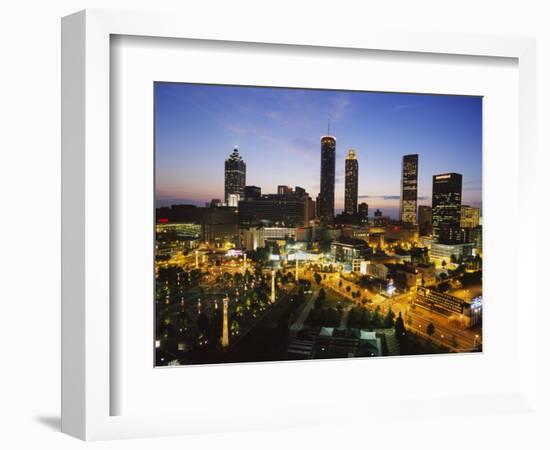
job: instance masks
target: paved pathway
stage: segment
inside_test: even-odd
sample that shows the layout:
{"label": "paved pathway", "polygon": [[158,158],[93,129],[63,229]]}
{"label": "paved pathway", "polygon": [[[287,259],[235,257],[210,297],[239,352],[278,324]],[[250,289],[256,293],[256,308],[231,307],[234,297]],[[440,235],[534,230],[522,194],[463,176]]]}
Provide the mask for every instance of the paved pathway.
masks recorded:
{"label": "paved pathway", "polygon": [[311,296],[303,308],[295,322],[291,325],[290,330],[293,331],[298,331],[302,329],[305,321],[307,318],[311,310],[314,306],[316,300],[318,296],[318,291],[311,295]]}

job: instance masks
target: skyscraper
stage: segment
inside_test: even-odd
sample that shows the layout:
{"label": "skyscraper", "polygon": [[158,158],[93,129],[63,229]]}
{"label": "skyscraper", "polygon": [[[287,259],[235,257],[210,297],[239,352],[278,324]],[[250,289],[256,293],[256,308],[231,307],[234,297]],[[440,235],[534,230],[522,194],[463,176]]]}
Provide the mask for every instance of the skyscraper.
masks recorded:
{"label": "skyscraper", "polygon": [[[237,195],[236,202],[244,198],[244,190],[246,182],[246,165],[239,153],[238,149],[234,148],[233,152],[225,162],[225,202],[229,203],[231,195]],[[234,204],[235,198],[231,196],[231,200]]]}
{"label": "skyscraper", "polygon": [[351,215],[356,215],[358,211],[358,161],[356,157],[356,153],[354,149],[349,149],[345,164],[345,196],[344,213]]}
{"label": "skyscraper", "polygon": [[336,138],[329,135],[321,136],[321,159],[320,182],[320,192],[318,198],[319,205],[318,206],[319,218],[322,224],[331,224],[334,219],[334,200],[335,178],[335,160]]}
{"label": "skyscraper", "polygon": [[368,224],[368,204],[364,202],[363,202],[358,205],[358,209],[359,223],[362,224]]}
{"label": "skyscraper", "polygon": [[448,244],[460,243],[461,194],[462,188],[462,175],[455,173],[433,175],[432,202],[432,219],[433,241],[437,243]]}
{"label": "skyscraper", "polygon": [[421,236],[427,236],[432,234],[432,210],[431,206],[425,205],[418,205],[418,213],[417,220],[419,227],[419,232]]}
{"label": "skyscraper", "polygon": [[412,154],[410,155],[404,155],[402,161],[401,191],[400,200],[400,220],[405,223],[416,224],[417,200],[418,170],[418,154]]}

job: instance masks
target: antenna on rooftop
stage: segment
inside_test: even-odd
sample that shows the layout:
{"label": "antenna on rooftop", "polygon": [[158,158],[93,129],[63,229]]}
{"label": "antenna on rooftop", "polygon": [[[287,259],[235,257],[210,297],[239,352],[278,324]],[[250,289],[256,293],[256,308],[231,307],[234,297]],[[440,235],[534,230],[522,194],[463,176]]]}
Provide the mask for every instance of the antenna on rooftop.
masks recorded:
{"label": "antenna on rooftop", "polygon": [[327,135],[330,136],[330,118],[328,118],[328,124],[327,131]]}

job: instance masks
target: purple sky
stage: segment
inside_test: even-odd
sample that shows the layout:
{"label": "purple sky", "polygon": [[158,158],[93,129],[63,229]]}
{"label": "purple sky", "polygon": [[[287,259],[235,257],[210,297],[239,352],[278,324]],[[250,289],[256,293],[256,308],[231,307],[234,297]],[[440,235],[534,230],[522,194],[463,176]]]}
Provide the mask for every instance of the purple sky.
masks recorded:
{"label": "purple sky", "polygon": [[278,184],[304,187],[314,199],[318,195],[320,170],[320,136],[327,133],[327,122],[330,118],[330,131],[337,139],[336,182],[336,209],[343,208],[344,185],[344,160],[349,148],[356,149],[359,165],[359,197],[369,204],[369,215],[378,207],[386,214],[396,218],[399,199],[401,159],[404,154],[419,153],[419,204],[431,204],[431,182],[433,173],[456,172],[463,174],[463,203],[481,207],[482,141],[482,98],[473,97],[317,90],[203,85],[175,83],[155,83],[156,205],[190,203],[201,205],[213,198],[223,198],[223,169],[225,160],[236,144],[247,165],[247,184],[260,186],[263,193],[274,193]]}

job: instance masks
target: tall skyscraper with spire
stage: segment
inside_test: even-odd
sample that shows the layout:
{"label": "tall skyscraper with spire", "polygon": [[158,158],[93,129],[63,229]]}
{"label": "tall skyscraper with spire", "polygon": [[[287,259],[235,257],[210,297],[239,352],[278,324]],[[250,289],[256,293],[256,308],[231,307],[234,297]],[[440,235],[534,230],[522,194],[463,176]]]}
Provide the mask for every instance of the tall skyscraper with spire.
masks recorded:
{"label": "tall skyscraper with spire", "polygon": [[319,218],[322,224],[329,224],[333,223],[334,217],[335,174],[335,162],[336,140],[334,136],[328,134],[321,137],[321,159],[320,182],[320,192],[317,198],[319,203],[318,208]]}
{"label": "tall skyscraper with spire", "polygon": [[246,165],[239,153],[238,148],[235,147],[229,158],[225,160],[225,170],[224,174],[225,182],[225,202],[230,206],[237,206],[238,201],[244,198],[244,190],[246,183]]}
{"label": "tall skyscraper with spire", "polygon": [[355,150],[350,148],[345,163],[345,194],[344,213],[351,215],[356,215],[358,211],[358,162]]}
{"label": "tall skyscraper with spire", "polygon": [[402,161],[401,191],[400,200],[400,220],[404,223],[416,225],[417,221],[417,199],[418,177],[418,154],[413,154],[409,155],[404,155]]}

